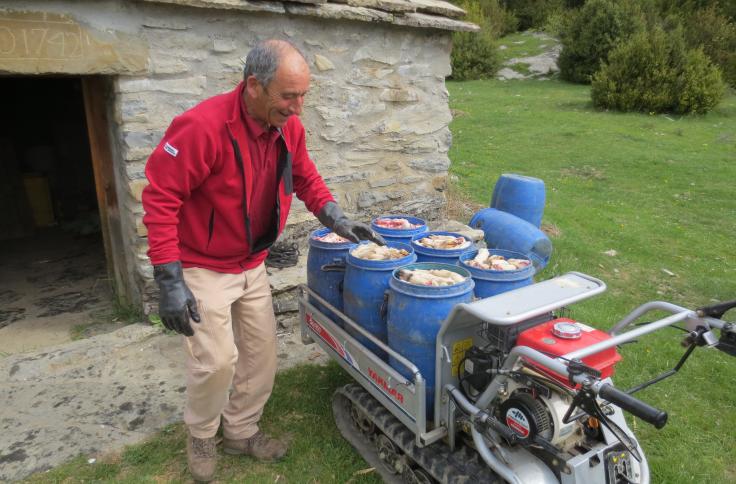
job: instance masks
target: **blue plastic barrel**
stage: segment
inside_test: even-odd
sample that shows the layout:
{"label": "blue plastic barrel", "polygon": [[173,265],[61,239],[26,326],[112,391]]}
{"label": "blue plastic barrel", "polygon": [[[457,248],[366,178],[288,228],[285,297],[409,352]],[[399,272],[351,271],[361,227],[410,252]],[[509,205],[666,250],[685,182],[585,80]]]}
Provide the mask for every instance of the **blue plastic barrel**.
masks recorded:
{"label": "blue plastic barrel", "polygon": [[[388,341],[389,347],[412,362],[419,370],[426,383],[427,415],[432,415],[434,403],[436,338],[442,324],[456,304],[472,302],[474,283],[468,270],[460,266],[438,263],[415,263],[394,270],[390,282],[387,319]],[[411,270],[414,269],[443,269],[455,272],[467,278],[463,282],[448,286],[419,286],[401,280],[398,276],[399,270]],[[413,374],[393,357],[389,357],[389,364],[409,380],[413,380]]]}
{"label": "blue plastic barrel", "polygon": [[[316,239],[330,233],[330,229],[324,228],[311,232],[309,239],[309,249],[307,261],[307,283],[309,287],[339,310],[343,310],[343,302],[342,287],[345,270],[345,257],[354,242],[334,243],[323,242]],[[343,323],[341,319],[334,316],[332,312],[314,299],[310,297],[310,301],[316,308],[342,327]]]}
{"label": "blue plastic barrel", "polygon": [[[374,231],[380,234],[388,242],[390,241],[411,244],[411,240],[415,235],[424,233],[428,231],[428,228],[424,220],[416,217],[405,215],[384,215],[372,220],[371,227]],[[376,220],[381,219],[396,219],[401,218],[405,219],[412,224],[419,225],[419,227],[412,229],[392,229],[383,227],[376,224]]]}
{"label": "blue plastic barrel", "polygon": [[[346,268],[344,281],[343,302],[344,312],[347,316],[380,340],[386,343],[386,304],[385,299],[392,271],[398,267],[414,262],[417,258],[410,245],[391,241],[386,243],[389,247],[406,250],[410,254],[400,259],[384,260],[368,260],[355,257],[348,252],[346,259]],[[345,330],[384,361],[387,355],[375,345],[357,331],[346,325]],[[353,244],[351,250],[358,246]]]}
{"label": "blue plastic barrel", "polygon": [[[439,231],[431,231],[421,234],[415,235],[412,239],[412,246],[417,256],[417,262],[432,262],[452,264],[456,265],[460,255],[474,249],[474,245],[470,240],[458,233]],[[468,242],[467,247],[452,249],[437,249],[426,247],[418,243],[418,240],[432,235],[446,235],[465,238]]]}
{"label": "blue plastic barrel", "polygon": [[492,208],[487,208],[481,210],[474,215],[468,224],[473,228],[483,230],[486,243],[490,249],[504,249],[528,255],[538,272],[546,266],[549,261],[552,251],[552,244],[549,238],[538,228],[528,222],[508,213]]}
{"label": "blue plastic barrel", "polygon": [[515,174],[502,174],[495,185],[491,200],[490,208],[494,208],[516,216],[530,223],[538,228],[540,227],[545,205],[545,185],[541,179]]}
{"label": "blue plastic barrel", "polygon": [[[532,265],[516,270],[497,270],[483,269],[471,266],[466,263],[468,260],[472,260],[477,254],[478,250],[474,250],[463,254],[459,258],[460,266],[469,271],[475,283],[474,295],[478,298],[487,298],[508,291],[532,284],[535,271]],[[529,260],[529,257],[520,253],[499,249],[489,249],[490,255],[499,255],[508,259],[512,258]]]}

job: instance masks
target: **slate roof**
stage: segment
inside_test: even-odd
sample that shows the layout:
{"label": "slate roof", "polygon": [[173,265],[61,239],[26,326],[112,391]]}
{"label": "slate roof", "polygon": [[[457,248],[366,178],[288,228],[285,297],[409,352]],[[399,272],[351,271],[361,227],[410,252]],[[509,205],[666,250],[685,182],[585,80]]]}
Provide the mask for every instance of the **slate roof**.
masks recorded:
{"label": "slate roof", "polygon": [[219,10],[236,10],[256,12],[265,12],[324,18],[386,23],[410,27],[438,29],[452,31],[476,31],[480,29],[474,24],[461,20],[466,15],[464,10],[450,3],[440,0],[295,0],[285,1],[263,0],[136,0],[140,2],[176,5]]}

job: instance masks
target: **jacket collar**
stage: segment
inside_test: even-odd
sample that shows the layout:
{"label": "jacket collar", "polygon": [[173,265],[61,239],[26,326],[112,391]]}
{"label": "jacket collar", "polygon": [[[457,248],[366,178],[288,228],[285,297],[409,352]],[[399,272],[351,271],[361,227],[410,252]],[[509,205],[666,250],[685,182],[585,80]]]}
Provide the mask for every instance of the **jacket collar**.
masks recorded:
{"label": "jacket collar", "polygon": [[245,83],[241,81],[234,90],[229,93],[230,99],[230,114],[227,124],[231,126],[239,122],[243,122],[241,105],[243,97],[243,92],[245,88]]}

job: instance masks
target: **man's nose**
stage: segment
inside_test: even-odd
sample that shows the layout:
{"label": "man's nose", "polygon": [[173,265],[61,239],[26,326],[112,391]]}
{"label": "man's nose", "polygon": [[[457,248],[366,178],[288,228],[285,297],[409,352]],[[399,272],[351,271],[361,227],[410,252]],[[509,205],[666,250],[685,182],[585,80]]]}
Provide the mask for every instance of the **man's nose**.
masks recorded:
{"label": "man's nose", "polygon": [[304,102],[304,96],[299,96],[294,100],[290,106],[290,112],[295,115],[300,115],[302,111]]}

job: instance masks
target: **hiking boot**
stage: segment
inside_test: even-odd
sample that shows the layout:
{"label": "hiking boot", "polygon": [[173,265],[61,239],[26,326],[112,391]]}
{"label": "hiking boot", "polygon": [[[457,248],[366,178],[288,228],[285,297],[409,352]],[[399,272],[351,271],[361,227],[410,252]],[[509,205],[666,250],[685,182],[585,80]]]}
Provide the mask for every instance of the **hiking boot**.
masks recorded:
{"label": "hiking boot", "polygon": [[200,482],[210,482],[214,478],[216,467],[216,441],[215,437],[200,439],[189,435],[187,441],[187,457],[189,470],[194,480]]}
{"label": "hiking boot", "polygon": [[249,438],[243,439],[233,439],[223,438],[223,449],[225,453],[233,455],[249,455],[257,459],[267,461],[272,461],[280,459],[286,454],[287,449],[287,445],[281,441],[268,436],[260,430],[256,434]]}

